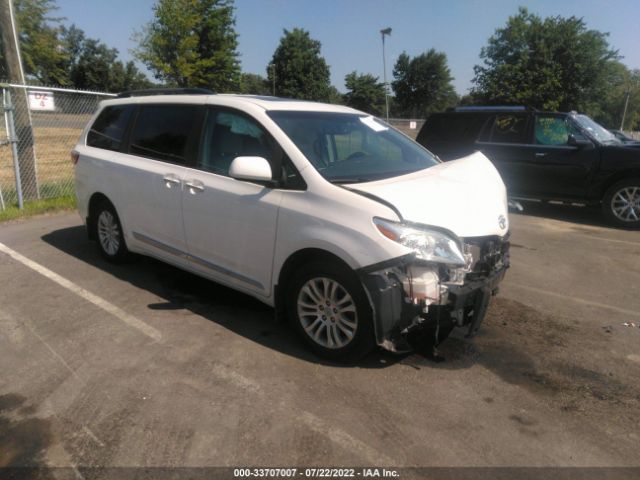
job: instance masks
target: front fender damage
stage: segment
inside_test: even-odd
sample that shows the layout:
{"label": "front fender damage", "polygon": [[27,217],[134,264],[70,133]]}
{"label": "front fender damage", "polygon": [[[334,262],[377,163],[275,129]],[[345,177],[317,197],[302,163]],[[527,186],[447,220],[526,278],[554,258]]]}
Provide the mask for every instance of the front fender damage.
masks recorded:
{"label": "front fender damage", "polygon": [[428,353],[435,353],[435,347],[445,339],[455,327],[465,328],[468,338],[476,334],[485,316],[491,297],[498,293],[498,285],[503,279],[509,264],[509,244],[506,238],[483,243],[479,245],[464,245],[469,255],[469,264],[461,269],[451,269],[441,264],[421,262],[412,254],[362,268],[357,271],[368,297],[373,311],[374,325],[377,343],[385,349],[399,353],[426,348]]}

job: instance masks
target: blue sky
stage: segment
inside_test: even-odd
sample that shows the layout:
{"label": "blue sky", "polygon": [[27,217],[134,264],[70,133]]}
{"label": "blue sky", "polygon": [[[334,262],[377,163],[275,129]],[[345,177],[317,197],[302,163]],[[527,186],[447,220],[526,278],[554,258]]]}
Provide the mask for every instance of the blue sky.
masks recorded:
{"label": "blue sky", "polygon": [[[431,48],[446,52],[457,93],[466,93],[473,77],[473,66],[479,63],[480,50],[495,29],[504,25],[509,16],[515,14],[519,4],[542,16],[581,16],[590,28],[610,33],[609,43],[625,57],[621,61],[631,68],[640,68],[640,0],[351,0],[236,0],[236,29],[239,35],[239,50],[243,71],[265,75],[265,70],[285,28],[301,27],[310,31],[312,37],[322,42],[322,54],[330,65],[332,82],[340,91],[344,91],[344,76],[354,70],[382,77],[382,49],[379,29],[392,26],[392,35],[387,40],[387,72],[390,80],[393,63],[402,50],[415,56]],[[130,49],[136,46],[131,39],[132,34],[152,19],[152,0],[56,0],[59,16],[66,17],[66,24],[74,23],[88,34],[119,50],[123,60],[131,59]]]}

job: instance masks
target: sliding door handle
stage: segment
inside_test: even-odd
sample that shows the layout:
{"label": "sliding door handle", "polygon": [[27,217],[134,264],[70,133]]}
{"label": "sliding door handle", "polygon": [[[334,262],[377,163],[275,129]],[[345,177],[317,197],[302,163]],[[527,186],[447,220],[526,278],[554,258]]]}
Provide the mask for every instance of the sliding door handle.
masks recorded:
{"label": "sliding door handle", "polygon": [[164,183],[167,188],[173,188],[173,186],[177,186],[181,184],[181,181],[179,177],[173,174],[166,174],[163,178]]}

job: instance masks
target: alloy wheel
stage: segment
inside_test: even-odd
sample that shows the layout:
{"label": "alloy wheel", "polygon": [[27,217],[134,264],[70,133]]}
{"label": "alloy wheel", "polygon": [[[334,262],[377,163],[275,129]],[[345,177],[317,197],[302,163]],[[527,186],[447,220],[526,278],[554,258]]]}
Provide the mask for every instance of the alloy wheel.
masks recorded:
{"label": "alloy wheel", "polygon": [[640,186],[626,186],[617,191],[613,196],[611,200],[611,210],[615,216],[615,217],[624,222],[636,222],[640,221]]}
{"label": "alloy wheel", "polygon": [[353,340],[358,326],[358,319],[356,305],[352,297],[342,285],[333,279],[322,277],[317,277],[309,280],[303,285],[298,294],[297,303],[297,311],[299,320],[305,332],[314,342],[323,347],[331,349],[343,348]]}
{"label": "alloy wheel", "polygon": [[101,246],[105,252],[110,256],[115,256],[117,253],[120,247],[121,238],[118,223],[111,211],[103,210],[98,217],[97,223],[98,237]]}

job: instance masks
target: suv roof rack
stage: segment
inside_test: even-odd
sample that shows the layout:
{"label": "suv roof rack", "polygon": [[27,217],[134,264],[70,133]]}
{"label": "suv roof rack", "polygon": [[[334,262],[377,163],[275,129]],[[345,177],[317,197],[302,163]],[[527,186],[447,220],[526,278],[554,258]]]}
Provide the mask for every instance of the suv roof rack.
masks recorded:
{"label": "suv roof rack", "polygon": [[505,112],[517,112],[534,111],[538,110],[532,107],[522,106],[462,106],[448,109],[447,111],[452,112],[488,112],[492,111]]}
{"label": "suv roof rack", "polygon": [[134,90],[122,92],[117,95],[117,98],[125,98],[142,96],[165,95],[211,95],[216,93],[211,90],[203,88],[154,88],[152,89],[148,89]]}

